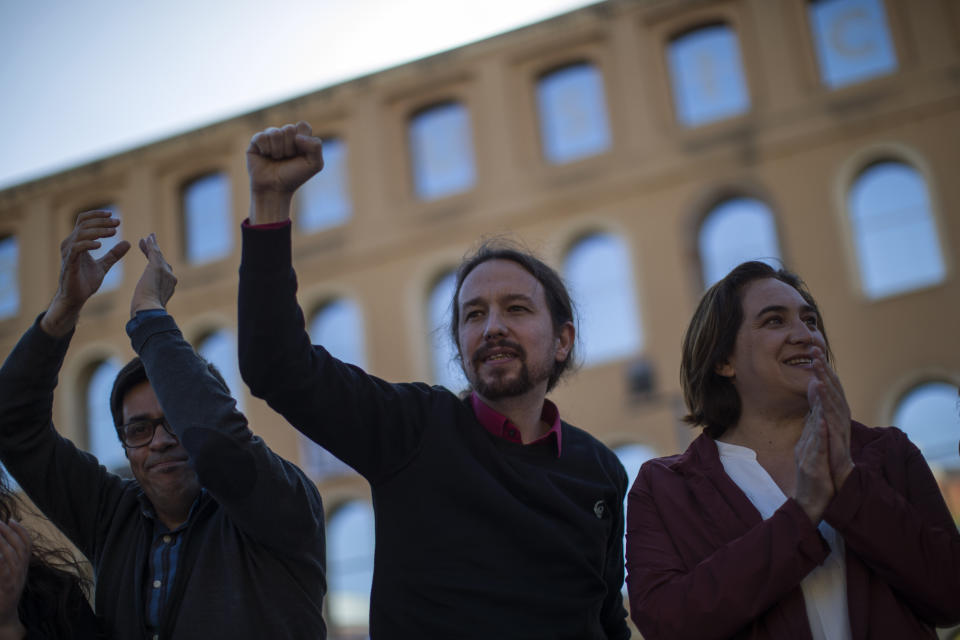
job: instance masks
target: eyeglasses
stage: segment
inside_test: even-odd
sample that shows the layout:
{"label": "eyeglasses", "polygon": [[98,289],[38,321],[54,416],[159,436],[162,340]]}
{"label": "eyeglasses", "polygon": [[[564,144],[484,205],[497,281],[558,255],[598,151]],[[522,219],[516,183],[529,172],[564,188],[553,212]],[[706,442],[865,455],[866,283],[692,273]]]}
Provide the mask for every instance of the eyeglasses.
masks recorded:
{"label": "eyeglasses", "polygon": [[171,428],[165,417],[138,420],[121,426],[120,431],[120,438],[124,446],[128,448],[139,448],[150,444],[155,436],[156,428],[159,424],[171,436],[176,438],[176,435]]}

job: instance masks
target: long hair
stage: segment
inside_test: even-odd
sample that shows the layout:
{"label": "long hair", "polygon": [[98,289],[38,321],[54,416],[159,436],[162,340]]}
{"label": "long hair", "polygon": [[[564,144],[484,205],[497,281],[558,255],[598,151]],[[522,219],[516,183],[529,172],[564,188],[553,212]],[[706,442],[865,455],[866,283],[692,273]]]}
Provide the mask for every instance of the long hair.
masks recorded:
{"label": "long hair", "polygon": [[[35,530],[30,530],[32,546],[27,577],[18,608],[21,613],[27,602],[43,602],[43,612],[51,612],[42,622],[43,637],[71,638],[77,614],[77,590],[85,596],[90,596],[91,583],[79,559],[67,548],[54,546]],[[22,523],[24,513],[34,516],[39,515],[24,505],[20,498],[12,492],[4,473],[0,473],[0,519],[7,523],[12,517]]]}
{"label": "long hair", "polygon": [[824,339],[827,360],[833,359],[820,311],[812,295],[798,275],[784,269],[776,269],[762,262],[750,261],[739,265],[703,295],[684,336],[680,374],[683,395],[689,412],[683,420],[695,426],[702,426],[709,437],[717,438],[739,421],[741,410],[741,400],[732,380],[717,373],[717,368],[727,361],[733,352],[738,331],[743,321],[742,293],[747,285],[757,280],[771,278],[782,281],[795,289],[815,312],[818,327]]}

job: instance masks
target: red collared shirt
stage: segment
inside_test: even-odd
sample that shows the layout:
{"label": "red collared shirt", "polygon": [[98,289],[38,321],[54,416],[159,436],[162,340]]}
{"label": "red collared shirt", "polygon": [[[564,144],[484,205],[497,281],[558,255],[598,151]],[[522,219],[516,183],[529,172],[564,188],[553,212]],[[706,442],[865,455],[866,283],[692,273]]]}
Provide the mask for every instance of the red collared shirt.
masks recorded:
{"label": "red collared shirt", "polygon": [[[493,435],[518,444],[523,444],[520,431],[509,419],[488,406],[474,391],[471,395],[471,402],[476,418],[485,429]],[[562,437],[561,422],[558,409],[550,400],[545,400],[541,414],[541,421],[551,426],[548,432],[539,438],[526,444],[530,445],[540,443],[550,438],[555,438],[557,457],[561,454]]]}

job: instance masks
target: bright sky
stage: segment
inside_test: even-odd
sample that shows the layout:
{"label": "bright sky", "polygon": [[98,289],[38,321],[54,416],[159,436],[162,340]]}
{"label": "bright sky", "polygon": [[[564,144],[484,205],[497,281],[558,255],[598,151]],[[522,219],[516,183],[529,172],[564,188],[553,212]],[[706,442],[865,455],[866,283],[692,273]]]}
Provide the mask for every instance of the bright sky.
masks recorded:
{"label": "bright sky", "polygon": [[0,189],[233,116],[351,78],[465,44],[587,5],[595,0],[486,0],[480,4],[445,0],[275,0],[167,0],[163,2],[36,0],[27,1],[0,1],[0,115],[6,147],[0,158]]}

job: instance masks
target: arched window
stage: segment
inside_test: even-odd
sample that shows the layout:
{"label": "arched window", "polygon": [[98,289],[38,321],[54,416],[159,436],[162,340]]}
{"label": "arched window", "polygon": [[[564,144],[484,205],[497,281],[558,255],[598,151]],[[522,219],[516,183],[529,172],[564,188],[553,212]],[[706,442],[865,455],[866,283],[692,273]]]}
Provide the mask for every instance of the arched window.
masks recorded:
{"label": "arched window", "polygon": [[437,279],[429,294],[428,301],[428,308],[433,374],[433,381],[457,393],[466,388],[468,384],[457,356],[456,346],[451,341],[450,324],[455,284],[455,272],[450,270]]}
{"label": "arched window", "polygon": [[12,235],[0,237],[0,319],[15,316],[19,312],[20,306],[19,283],[19,246],[17,237]]}
{"label": "arched window", "polygon": [[643,336],[635,296],[631,262],[626,244],[620,237],[607,233],[595,233],[576,242],[567,253],[564,266],[564,274],[579,311],[580,341],[583,347],[583,361],[585,365],[593,365],[629,356],[639,351],[643,345]]}
{"label": "arched window", "polygon": [[[638,475],[640,468],[646,461],[656,457],[655,451],[651,448],[647,446],[639,444],[627,444],[613,449],[615,453],[626,471],[628,483],[628,494]],[[624,496],[623,511],[626,515],[628,500],[628,496]],[[626,550],[626,525],[624,531],[624,550]],[[623,593],[626,594],[626,583],[622,588]]]}
{"label": "arched window", "polygon": [[593,64],[583,62],[562,67],[543,75],[538,82],[537,92],[543,153],[549,163],[562,164],[600,153],[608,149],[611,143],[604,89],[603,79],[599,71]]}
{"label": "arched window", "polygon": [[960,441],[960,406],[957,386],[942,382],[928,382],[915,386],[902,396],[894,411],[893,424],[903,430],[920,450],[931,467],[960,470],[960,457],[958,457],[958,441]]}
{"label": "arched window", "polygon": [[200,342],[197,352],[204,358],[218,369],[226,382],[230,393],[237,402],[237,409],[243,412],[243,387],[239,373],[236,338],[232,331],[225,329],[221,329],[207,335]]}
{"label": "arched window", "polygon": [[848,194],[848,208],[863,289],[870,298],[878,298],[897,294],[942,282],[947,274],[930,205],[926,182],[917,170],[901,162],[885,161],[871,165],[858,176]]}
{"label": "arched window", "polygon": [[[107,273],[98,291],[99,293],[115,289],[122,283],[124,261],[122,260],[113,265],[113,267]],[[95,259],[100,259],[118,243],[122,240],[123,225],[121,224],[116,230],[115,235],[100,239],[101,247],[90,252],[91,257]],[[114,217],[122,220],[119,210],[116,205],[110,204],[93,207],[84,210],[109,210]]]}
{"label": "arched window", "polygon": [[720,23],[701,27],[681,34],[670,41],[667,53],[677,117],[681,124],[691,127],[734,116],[747,111],[751,105],[742,64],[737,35],[729,25]]}
{"label": "arched window", "polygon": [[347,168],[347,146],[340,138],[328,138],[323,140],[324,169],[307,181],[297,192],[296,220],[300,230],[308,233],[330,228],[343,224],[350,218],[352,208]]}
{"label": "arched window", "polygon": [[[363,321],[360,309],[353,301],[347,298],[338,298],[323,304],[312,316],[309,323],[308,330],[312,343],[323,346],[332,355],[342,361],[364,368],[366,364]],[[302,434],[299,438],[301,464],[308,476],[317,481],[333,476],[352,473],[351,468],[326,450]]]}
{"label": "arched window", "polygon": [[750,198],[732,198],[719,203],[708,213],[700,227],[698,241],[703,280],[706,289],[722,278],[733,268],[746,260],[760,260],[777,267],[780,256],[775,222],[772,212],[763,202]]}
{"label": "arched window", "polygon": [[896,71],[897,61],[883,6],[883,0],[810,0],[808,7],[808,14],[823,83],[830,88],[840,87]]}
{"label": "arched window", "polygon": [[415,195],[424,200],[432,200],[469,190],[475,184],[475,170],[472,137],[469,113],[463,105],[457,102],[445,102],[415,113],[410,120],[408,130]]}
{"label": "arched window", "polygon": [[368,627],[370,595],[373,574],[374,554],[374,515],[371,506],[366,501],[354,500],[343,505],[334,512],[327,524],[327,554],[329,591],[327,597],[327,603],[331,625],[340,632],[362,632]]}
{"label": "arched window", "polygon": [[200,264],[214,261],[225,257],[232,252],[234,229],[231,210],[230,185],[226,173],[218,172],[198,177],[185,185],[182,192],[182,203],[185,256],[187,261],[194,264]]}
{"label": "arched window", "polygon": [[110,396],[115,379],[120,369],[120,363],[114,359],[99,361],[90,367],[83,394],[84,416],[88,450],[108,469],[114,470],[126,468],[127,463],[126,458],[114,424],[110,408]]}

